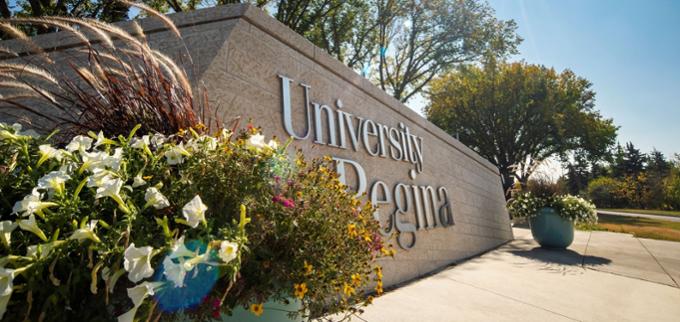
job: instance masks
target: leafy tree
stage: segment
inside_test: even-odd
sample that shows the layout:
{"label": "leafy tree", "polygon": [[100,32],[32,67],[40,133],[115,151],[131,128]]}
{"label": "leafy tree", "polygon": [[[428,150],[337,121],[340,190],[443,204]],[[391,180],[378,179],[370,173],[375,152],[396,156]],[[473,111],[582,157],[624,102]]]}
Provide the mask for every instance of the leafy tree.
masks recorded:
{"label": "leafy tree", "polygon": [[680,155],[676,154],[674,161],[670,163],[670,168],[668,176],[664,180],[664,198],[665,204],[669,207],[673,209],[680,209]]}
{"label": "leafy tree", "polygon": [[379,7],[385,9],[379,14],[378,38],[379,50],[376,80],[380,87],[400,101],[405,102],[426,87],[434,77],[451,69],[461,63],[473,61],[490,52],[500,57],[517,52],[516,48],[522,39],[515,34],[516,26],[514,20],[504,21],[495,18],[493,9],[486,4],[476,0],[385,0]]}
{"label": "leafy tree", "polygon": [[[93,18],[108,22],[124,20],[128,17],[129,6],[120,1],[104,0],[22,0],[13,1],[0,0],[0,14],[4,18],[9,18],[15,16],[31,17],[52,16],[65,16],[70,17]],[[33,30],[38,33],[53,32],[54,28],[41,27]]]}
{"label": "leafy tree", "polygon": [[380,14],[384,14],[381,0],[356,0],[342,1],[338,0],[322,18],[312,22],[308,30],[296,30],[317,46],[324,49],[338,60],[345,63],[349,68],[361,69],[376,55],[377,41],[377,28]]}
{"label": "leafy tree", "polygon": [[622,184],[619,180],[608,177],[600,177],[589,182],[587,188],[587,195],[597,207],[608,208],[612,208],[624,206],[624,201],[620,193]]}
{"label": "leafy tree", "polygon": [[522,62],[510,63],[497,63],[492,58],[482,67],[471,65],[463,66],[433,81],[430,93],[431,104],[425,109],[428,119],[498,166],[503,177],[506,192],[516,178],[524,185],[533,171],[516,172],[516,168],[533,169],[530,165],[553,156],[563,156],[577,152],[588,160],[600,159],[614,143],[617,128],[612,124],[612,120],[603,118],[594,107],[594,93],[590,88],[592,83],[568,70],[558,74],[554,69]]}

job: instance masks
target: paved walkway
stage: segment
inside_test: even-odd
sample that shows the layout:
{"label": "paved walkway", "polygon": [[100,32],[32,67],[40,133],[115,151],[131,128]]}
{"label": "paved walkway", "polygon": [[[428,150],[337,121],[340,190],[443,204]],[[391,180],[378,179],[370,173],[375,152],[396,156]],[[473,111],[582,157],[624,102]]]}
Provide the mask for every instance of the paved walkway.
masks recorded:
{"label": "paved walkway", "polygon": [[658,220],[670,221],[675,222],[680,222],[680,217],[668,216],[659,215],[643,214],[633,213],[619,212],[609,211],[597,210],[598,214],[611,215],[619,216],[634,217],[640,217]]}
{"label": "paved walkway", "polygon": [[352,321],[390,322],[411,321],[666,321],[680,322],[680,243],[635,238],[630,235],[605,232],[576,232],[575,242],[568,250],[560,251],[540,249],[532,239],[529,230],[514,228],[516,240],[498,249],[387,293],[368,307],[362,316]]}

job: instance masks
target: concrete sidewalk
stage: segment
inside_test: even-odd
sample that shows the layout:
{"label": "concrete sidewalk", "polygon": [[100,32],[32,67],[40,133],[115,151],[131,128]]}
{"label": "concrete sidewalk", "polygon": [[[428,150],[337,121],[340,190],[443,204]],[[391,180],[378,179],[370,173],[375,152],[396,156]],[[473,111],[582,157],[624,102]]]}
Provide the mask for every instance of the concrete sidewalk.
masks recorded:
{"label": "concrete sidewalk", "polygon": [[577,232],[574,244],[567,251],[543,250],[532,240],[530,230],[514,228],[516,240],[498,249],[387,293],[367,308],[365,313],[352,321],[389,322],[412,321],[680,321],[680,243],[635,238],[630,235],[605,232]]}

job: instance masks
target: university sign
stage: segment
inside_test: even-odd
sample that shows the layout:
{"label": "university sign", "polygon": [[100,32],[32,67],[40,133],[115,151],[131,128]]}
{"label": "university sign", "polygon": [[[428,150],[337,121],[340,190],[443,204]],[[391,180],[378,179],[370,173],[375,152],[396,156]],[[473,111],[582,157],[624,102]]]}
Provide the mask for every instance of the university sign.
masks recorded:
{"label": "university sign", "polygon": [[[410,163],[414,166],[407,174],[412,182],[423,171],[424,161],[424,139],[412,133],[408,126],[401,122],[396,125],[387,125],[343,110],[344,105],[342,99],[337,99],[334,104],[326,104],[311,100],[312,86],[302,83],[298,83],[304,99],[302,106],[295,108],[291,101],[291,87],[295,81],[283,75],[278,75],[281,81],[282,117],[283,127],[288,135],[297,140],[309,140],[315,144],[357,152],[362,150],[372,157],[381,158],[373,162],[379,162],[383,159]],[[444,186],[434,187],[402,182],[387,183],[379,178],[367,177],[366,172],[358,161],[333,156],[340,181],[349,186],[347,171],[354,171],[357,183],[353,185],[358,196],[367,193],[372,205],[378,207],[373,216],[383,223],[382,235],[388,236],[397,231],[397,242],[404,249],[412,248],[416,242],[416,230],[455,225],[448,189]],[[293,123],[292,113],[302,113],[306,122],[303,131],[297,131]],[[381,211],[386,211],[388,216],[381,216]],[[415,220],[406,220],[406,216],[411,216]],[[410,235],[410,241],[405,240]]]}
{"label": "university sign", "polygon": [[[152,47],[180,61],[188,62],[187,50],[192,62],[186,69],[194,86],[206,90],[215,114],[227,122],[235,118],[248,119],[263,130],[264,135],[293,140],[292,145],[310,158],[332,155],[342,183],[377,206],[374,217],[380,221],[383,236],[401,247],[394,258],[382,260],[385,287],[409,280],[501,245],[513,238],[498,170],[492,164],[327,54],[259,9],[248,5],[233,5],[169,15],[184,36],[179,40],[160,22],[152,18],[139,21]],[[37,44],[46,50],[59,67],[69,65],[60,63],[87,54],[79,49],[78,39],[57,33],[35,37]],[[29,47],[15,62],[34,58]],[[122,24],[122,29],[135,30],[131,24]]]}

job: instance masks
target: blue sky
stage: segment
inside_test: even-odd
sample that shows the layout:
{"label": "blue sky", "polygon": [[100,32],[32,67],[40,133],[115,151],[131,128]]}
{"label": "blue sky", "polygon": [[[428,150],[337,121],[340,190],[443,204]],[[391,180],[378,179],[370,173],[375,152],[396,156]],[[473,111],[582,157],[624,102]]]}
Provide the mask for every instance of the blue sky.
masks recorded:
{"label": "blue sky", "polygon": [[489,4],[496,10],[497,17],[501,19],[514,19],[518,25],[518,33],[525,39],[519,48],[521,53],[511,59],[555,67],[558,71],[567,68],[591,81],[596,92],[596,107],[606,117],[614,119],[615,124],[619,126],[619,142],[631,141],[644,152],[649,152],[654,146],[668,156],[680,152],[680,1],[662,0],[640,1],[622,0],[490,0]]}

